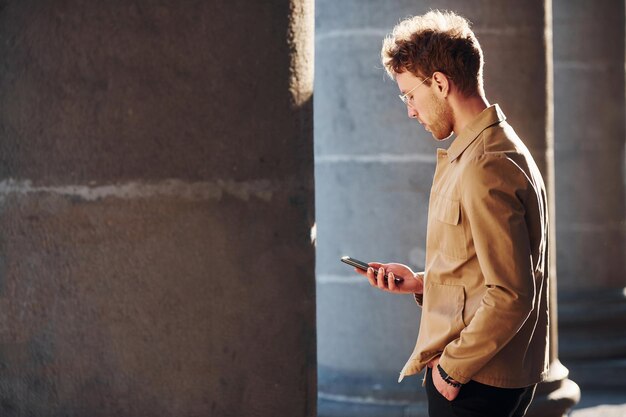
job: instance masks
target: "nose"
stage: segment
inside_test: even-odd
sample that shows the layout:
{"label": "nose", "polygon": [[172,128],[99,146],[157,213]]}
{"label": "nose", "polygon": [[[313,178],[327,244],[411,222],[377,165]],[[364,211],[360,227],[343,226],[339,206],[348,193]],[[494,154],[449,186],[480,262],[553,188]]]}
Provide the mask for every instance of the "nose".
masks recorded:
{"label": "nose", "polygon": [[407,110],[408,116],[409,118],[416,119],[418,116],[418,112],[413,108],[409,105],[407,105]]}

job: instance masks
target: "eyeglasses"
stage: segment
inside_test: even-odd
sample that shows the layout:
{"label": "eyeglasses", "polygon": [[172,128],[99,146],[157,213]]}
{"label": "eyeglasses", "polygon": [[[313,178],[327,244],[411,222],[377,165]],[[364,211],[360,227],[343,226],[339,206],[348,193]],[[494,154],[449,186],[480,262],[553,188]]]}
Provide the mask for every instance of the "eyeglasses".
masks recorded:
{"label": "eyeglasses", "polygon": [[431,76],[426,78],[420,83],[414,87],[406,93],[402,95],[398,95],[398,96],[403,103],[408,106],[412,106],[411,105],[412,96],[411,98],[408,97],[410,93],[417,89],[417,88],[423,84],[429,79],[433,76]]}

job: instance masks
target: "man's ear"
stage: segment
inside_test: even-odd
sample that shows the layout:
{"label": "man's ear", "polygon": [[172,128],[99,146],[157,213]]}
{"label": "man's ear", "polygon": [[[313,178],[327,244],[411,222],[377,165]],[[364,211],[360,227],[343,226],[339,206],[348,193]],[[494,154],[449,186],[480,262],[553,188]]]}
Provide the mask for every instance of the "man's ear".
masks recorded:
{"label": "man's ear", "polygon": [[451,87],[450,81],[448,77],[444,74],[437,71],[433,73],[432,78],[436,86],[438,92],[445,98],[449,95]]}

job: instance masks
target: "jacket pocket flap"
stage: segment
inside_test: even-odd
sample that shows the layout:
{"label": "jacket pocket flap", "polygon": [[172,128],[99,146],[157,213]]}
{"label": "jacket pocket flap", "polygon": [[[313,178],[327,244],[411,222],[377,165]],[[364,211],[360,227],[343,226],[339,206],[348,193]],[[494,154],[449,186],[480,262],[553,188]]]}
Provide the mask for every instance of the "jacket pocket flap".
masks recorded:
{"label": "jacket pocket flap", "polygon": [[454,225],[458,225],[460,221],[461,213],[460,201],[456,200],[450,199],[444,196],[438,195],[435,205],[435,217],[440,221],[449,224]]}

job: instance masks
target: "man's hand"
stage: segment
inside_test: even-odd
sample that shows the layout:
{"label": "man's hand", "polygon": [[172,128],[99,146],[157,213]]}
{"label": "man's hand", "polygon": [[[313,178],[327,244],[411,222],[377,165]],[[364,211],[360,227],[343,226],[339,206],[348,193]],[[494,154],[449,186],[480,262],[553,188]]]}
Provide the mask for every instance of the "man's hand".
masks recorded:
{"label": "man's hand", "polygon": [[[367,263],[370,267],[367,272],[355,268],[356,272],[367,277],[371,285],[385,291],[397,293],[412,293],[423,294],[423,273],[414,273],[408,266],[397,263],[389,263],[385,264],[377,262]],[[397,284],[394,279],[396,276],[401,277],[405,280]],[[389,276],[386,284],[384,278],[385,273]]]}
{"label": "man's hand", "polygon": [[458,395],[460,391],[461,387],[456,388],[444,381],[441,376],[437,367],[439,360],[439,356],[429,362],[428,367],[431,368],[432,379],[434,385],[441,395],[449,401],[454,400]]}

